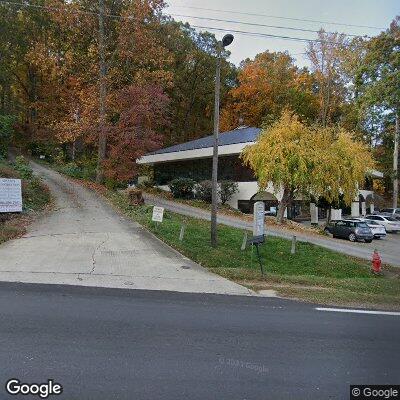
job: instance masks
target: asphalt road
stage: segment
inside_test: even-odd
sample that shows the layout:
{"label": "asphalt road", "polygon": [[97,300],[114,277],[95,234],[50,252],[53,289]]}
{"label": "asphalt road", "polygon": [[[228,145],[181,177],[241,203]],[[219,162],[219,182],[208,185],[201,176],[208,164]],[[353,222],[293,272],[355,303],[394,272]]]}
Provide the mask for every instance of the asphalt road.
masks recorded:
{"label": "asphalt road", "polygon": [[373,315],[318,311],[315,306],[282,299],[97,288],[66,286],[1,283],[0,291],[0,399],[28,399],[32,397],[6,395],[5,382],[11,378],[17,378],[24,382],[42,382],[52,378],[63,386],[63,395],[50,397],[70,400],[197,399],[201,400],[214,399],[244,400],[263,399],[349,399],[349,384],[400,384],[400,315]]}
{"label": "asphalt road", "polygon": [[[378,249],[383,263],[395,266],[400,267],[400,234],[388,234],[386,238],[379,240],[375,240],[371,243],[367,243],[361,242],[353,243],[347,240],[315,235],[307,234],[307,232],[296,232],[297,240],[311,243],[339,252],[364,259],[371,260],[374,249]],[[162,206],[171,211],[180,214],[206,220],[211,220],[210,212],[201,209],[176,202],[167,200],[156,196],[146,194],[144,195],[146,203]],[[231,216],[218,214],[218,222],[227,225],[246,230],[252,230],[252,222]],[[267,235],[291,239],[293,235],[293,232],[273,226],[267,225],[266,228]]]}

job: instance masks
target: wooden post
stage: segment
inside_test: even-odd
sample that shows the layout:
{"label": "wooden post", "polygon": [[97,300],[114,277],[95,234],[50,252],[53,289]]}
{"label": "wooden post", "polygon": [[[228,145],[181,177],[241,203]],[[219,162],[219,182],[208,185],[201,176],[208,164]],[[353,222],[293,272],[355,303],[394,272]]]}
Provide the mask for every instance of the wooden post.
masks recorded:
{"label": "wooden post", "polygon": [[296,250],[296,237],[297,236],[293,235],[292,240],[291,250],[291,254],[295,254]]}
{"label": "wooden post", "polygon": [[185,225],[182,225],[181,228],[179,238],[180,241],[183,241],[185,230]]}

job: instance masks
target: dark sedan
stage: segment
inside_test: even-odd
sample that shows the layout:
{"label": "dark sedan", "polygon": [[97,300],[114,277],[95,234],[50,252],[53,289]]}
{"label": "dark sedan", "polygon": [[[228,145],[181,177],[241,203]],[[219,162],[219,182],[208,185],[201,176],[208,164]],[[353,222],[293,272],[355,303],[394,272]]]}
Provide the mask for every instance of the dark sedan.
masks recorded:
{"label": "dark sedan", "polygon": [[353,242],[363,240],[368,243],[371,243],[374,237],[373,233],[366,223],[362,221],[346,220],[339,220],[337,221],[332,221],[326,226],[325,231],[331,233],[335,239],[336,237],[348,239]]}

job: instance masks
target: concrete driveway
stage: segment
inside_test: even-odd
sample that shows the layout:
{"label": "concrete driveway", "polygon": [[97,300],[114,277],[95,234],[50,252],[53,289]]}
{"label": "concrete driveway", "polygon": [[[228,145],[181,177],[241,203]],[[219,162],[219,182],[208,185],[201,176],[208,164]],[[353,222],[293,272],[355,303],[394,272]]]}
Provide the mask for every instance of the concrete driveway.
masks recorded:
{"label": "concrete driveway", "polygon": [[10,241],[0,246],[0,280],[5,281],[63,284],[123,288],[133,288],[185,292],[247,295],[251,293],[248,289],[222,278],[207,271],[175,251],[150,234],[139,225],[123,218],[93,192],[77,184],[56,172],[32,162],[35,173],[43,177],[55,198],[55,209],[32,226],[23,238]]}

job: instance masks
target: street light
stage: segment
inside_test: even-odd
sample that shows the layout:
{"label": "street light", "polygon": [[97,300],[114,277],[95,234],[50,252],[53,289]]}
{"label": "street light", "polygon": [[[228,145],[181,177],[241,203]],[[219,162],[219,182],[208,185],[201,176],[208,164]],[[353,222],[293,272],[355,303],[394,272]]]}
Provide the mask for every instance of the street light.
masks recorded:
{"label": "street light", "polygon": [[221,55],[223,48],[229,46],[233,42],[234,36],[231,34],[226,34],[223,38],[217,45],[217,63],[216,68],[215,91],[214,121],[214,138],[213,149],[212,172],[212,198],[211,221],[211,243],[212,247],[217,247],[217,210],[218,194],[217,190],[218,186],[218,146],[219,124],[219,108],[220,86],[220,77]]}

